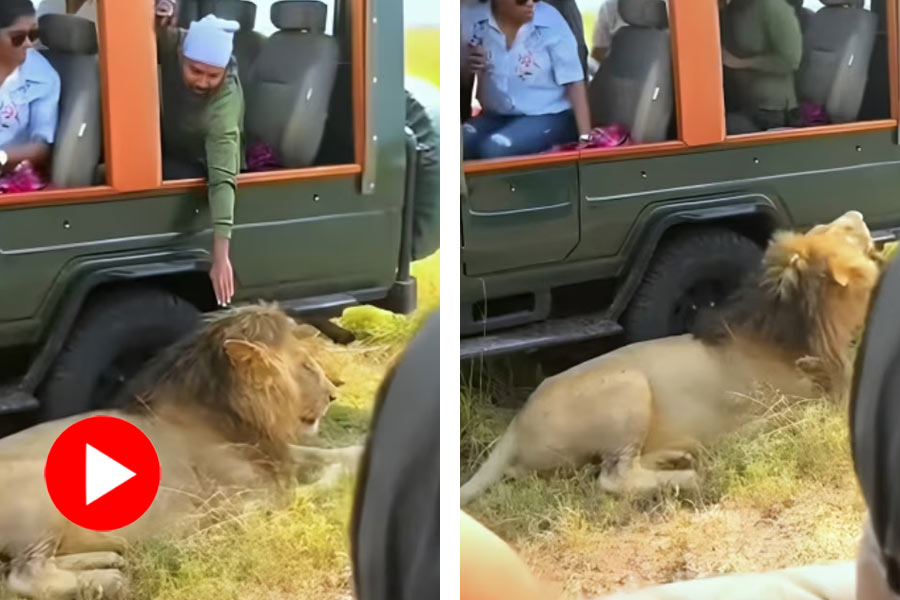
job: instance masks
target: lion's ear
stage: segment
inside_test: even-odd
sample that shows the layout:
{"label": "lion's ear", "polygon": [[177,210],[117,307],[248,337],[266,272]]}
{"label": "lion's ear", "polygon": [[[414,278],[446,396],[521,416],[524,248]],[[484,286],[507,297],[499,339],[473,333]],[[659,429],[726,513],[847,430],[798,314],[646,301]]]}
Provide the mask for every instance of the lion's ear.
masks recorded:
{"label": "lion's ear", "polygon": [[841,287],[847,287],[852,281],[865,277],[866,273],[866,265],[859,262],[848,260],[840,256],[829,258],[828,263],[829,274],[833,281]]}
{"label": "lion's ear", "polygon": [[224,342],[224,349],[233,367],[258,367],[268,363],[266,350],[260,346],[249,341],[237,339],[229,339]]}

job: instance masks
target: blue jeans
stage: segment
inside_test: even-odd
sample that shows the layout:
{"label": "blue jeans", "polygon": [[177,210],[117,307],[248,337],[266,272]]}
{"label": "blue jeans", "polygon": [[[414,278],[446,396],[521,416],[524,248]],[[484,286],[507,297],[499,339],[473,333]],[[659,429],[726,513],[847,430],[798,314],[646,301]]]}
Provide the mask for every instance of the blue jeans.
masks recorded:
{"label": "blue jeans", "polygon": [[573,111],[569,110],[561,113],[530,116],[510,116],[490,114],[482,114],[463,124],[462,129],[464,152],[464,159],[484,159],[533,154],[548,150],[555,145],[577,141],[578,133]]}

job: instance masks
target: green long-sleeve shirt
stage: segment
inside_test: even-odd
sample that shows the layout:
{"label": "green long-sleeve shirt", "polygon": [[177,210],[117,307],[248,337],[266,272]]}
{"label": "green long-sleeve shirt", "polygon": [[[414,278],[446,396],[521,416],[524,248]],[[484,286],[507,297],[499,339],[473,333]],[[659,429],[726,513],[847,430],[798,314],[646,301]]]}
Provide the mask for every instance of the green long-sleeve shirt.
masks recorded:
{"label": "green long-sleeve shirt", "polygon": [[753,64],[749,68],[729,70],[733,85],[729,87],[737,96],[735,104],[742,110],[787,110],[797,107],[796,87],[794,77],[802,58],[803,40],[799,22],[793,8],[784,0],[732,0],[724,11],[722,23],[723,47],[736,57],[750,60]]}
{"label": "green long-sleeve shirt", "polygon": [[209,97],[201,97],[188,89],[183,81],[179,54],[186,32],[175,27],[157,31],[157,43],[162,95],[162,135],[163,153],[188,163],[204,165],[208,175],[208,197],[214,234],[230,238],[234,219],[236,178],[244,164],[244,138],[243,134],[244,102],[242,88],[238,77],[236,60],[232,59],[222,86]]}

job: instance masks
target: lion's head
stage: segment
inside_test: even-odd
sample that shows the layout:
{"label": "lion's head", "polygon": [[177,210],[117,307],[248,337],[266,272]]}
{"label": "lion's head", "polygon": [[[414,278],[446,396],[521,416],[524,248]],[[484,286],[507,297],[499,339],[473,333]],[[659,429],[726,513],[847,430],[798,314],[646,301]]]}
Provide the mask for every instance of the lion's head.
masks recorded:
{"label": "lion's head", "polygon": [[125,392],[132,408],[202,409],[207,417],[220,425],[230,437],[240,441],[258,442],[275,449],[317,432],[320,421],[335,398],[340,384],[339,366],[328,343],[315,328],[295,321],[273,305],[254,305],[228,311],[212,317],[201,328],[157,357],[134,381]]}
{"label": "lion's head", "polygon": [[827,224],[817,225],[805,233],[779,232],[774,235],[765,253],[760,267],[731,301],[719,313],[709,313],[699,320],[694,334],[705,341],[714,343],[737,336],[755,340],[797,357],[812,356],[821,358],[832,371],[846,371],[847,352],[853,335],[863,324],[870,297],[880,275],[882,260],[860,212],[850,211]]}

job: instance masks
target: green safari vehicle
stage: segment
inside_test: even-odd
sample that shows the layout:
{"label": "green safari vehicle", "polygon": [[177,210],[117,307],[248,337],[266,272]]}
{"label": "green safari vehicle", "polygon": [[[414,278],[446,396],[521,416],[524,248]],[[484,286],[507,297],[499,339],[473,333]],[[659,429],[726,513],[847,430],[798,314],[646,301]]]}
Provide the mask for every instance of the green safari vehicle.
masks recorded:
{"label": "green safari vehicle", "polygon": [[[107,406],[121,385],[152,355],[196,326],[202,313],[216,309],[209,273],[212,232],[204,180],[162,180],[160,109],[152,2],[100,0],[96,22],[69,14],[40,15],[43,52],[61,75],[60,122],[53,150],[52,187],[33,193],[0,195],[0,430]],[[236,282],[235,304],[264,300],[278,302],[291,316],[332,317],[348,306],[365,303],[404,313],[415,308],[415,286],[409,263],[436,250],[438,237],[437,135],[423,107],[404,90],[402,3],[353,0],[315,1],[179,0],[181,26],[210,12],[241,23],[234,46],[245,92],[248,130],[265,109],[273,148],[289,145],[310,160],[281,169],[239,175],[231,253]],[[270,103],[255,103],[263,89],[283,100],[283,114],[272,115]]]}
{"label": "green safari vehicle", "polygon": [[[468,359],[613,336],[627,343],[686,332],[699,312],[724,301],[759,260],[772,231],[782,228],[804,228],[832,219],[850,209],[860,210],[879,241],[894,239],[900,226],[900,174],[897,0],[795,2],[803,38],[803,53],[794,76],[801,110],[818,109],[829,118],[803,126],[736,133],[731,127],[736,109],[728,92],[729,69],[723,69],[719,6],[717,0],[671,0],[658,11],[621,11],[622,2],[663,3],[659,0],[620,0],[620,12],[629,22],[613,36],[611,50],[587,86],[593,126],[625,125],[633,143],[609,148],[586,148],[528,156],[464,161],[461,218],[461,358]],[[470,97],[462,94],[462,121],[470,118]],[[572,9],[573,0],[553,1]]]}

